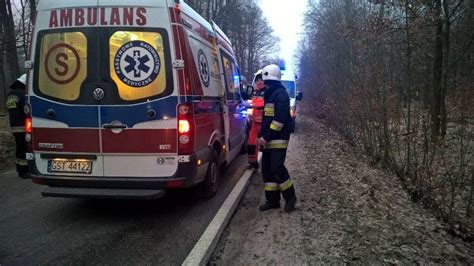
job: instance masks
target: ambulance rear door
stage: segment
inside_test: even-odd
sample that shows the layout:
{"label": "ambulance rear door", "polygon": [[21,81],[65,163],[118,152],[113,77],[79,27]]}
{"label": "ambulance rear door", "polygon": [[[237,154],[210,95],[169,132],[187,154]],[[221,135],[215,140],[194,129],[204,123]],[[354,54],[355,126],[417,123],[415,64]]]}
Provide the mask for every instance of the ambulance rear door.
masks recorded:
{"label": "ambulance rear door", "polygon": [[173,84],[170,42],[170,23],[166,1],[141,1],[140,4],[128,7],[123,5],[122,1],[99,0],[99,7],[104,10],[105,16],[111,19],[108,24],[100,27],[98,49],[100,53],[98,66],[100,102],[99,114],[101,146],[104,160],[104,177],[170,177],[176,173],[178,164],[177,149],[177,128],[176,111],[178,100]]}
{"label": "ambulance rear door", "polygon": [[[99,37],[98,28],[94,21],[87,21],[86,16],[92,19],[97,18],[97,1],[43,1],[39,4],[35,30],[33,38],[32,55],[34,66],[29,86],[29,102],[31,106],[32,124],[32,143],[35,156],[35,166],[38,173],[45,176],[51,175],[88,177],[89,176],[103,176],[103,158],[101,153],[99,111],[98,102],[95,98],[95,91],[99,82],[99,76],[96,68],[99,56],[97,48]],[[75,8],[79,5],[88,7],[84,8]]]}

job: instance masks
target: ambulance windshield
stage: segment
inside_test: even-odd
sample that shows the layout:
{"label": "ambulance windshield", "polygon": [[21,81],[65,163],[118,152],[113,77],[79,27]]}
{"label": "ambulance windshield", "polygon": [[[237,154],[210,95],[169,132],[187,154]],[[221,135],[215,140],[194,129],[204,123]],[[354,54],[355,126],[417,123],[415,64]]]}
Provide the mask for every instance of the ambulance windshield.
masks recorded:
{"label": "ambulance windshield", "polygon": [[293,81],[288,81],[282,80],[281,82],[284,87],[285,87],[290,98],[295,98],[296,96],[295,86],[295,82]]}

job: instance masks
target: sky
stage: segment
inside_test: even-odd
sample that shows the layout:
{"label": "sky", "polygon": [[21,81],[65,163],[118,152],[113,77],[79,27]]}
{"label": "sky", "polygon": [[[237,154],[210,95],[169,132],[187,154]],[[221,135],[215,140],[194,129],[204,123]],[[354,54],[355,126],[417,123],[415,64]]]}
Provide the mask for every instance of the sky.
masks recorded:
{"label": "sky", "polygon": [[295,52],[298,46],[298,42],[302,36],[303,28],[303,20],[307,5],[307,0],[260,0],[260,6],[270,25],[273,29],[276,36],[280,38],[280,50],[278,55],[286,61],[287,69],[296,70],[297,61],[295,57]]}

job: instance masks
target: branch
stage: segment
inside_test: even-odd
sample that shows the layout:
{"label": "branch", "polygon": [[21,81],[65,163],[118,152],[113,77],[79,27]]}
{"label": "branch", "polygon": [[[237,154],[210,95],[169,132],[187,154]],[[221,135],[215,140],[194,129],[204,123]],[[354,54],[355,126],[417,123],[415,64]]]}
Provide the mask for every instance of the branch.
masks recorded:
{"label": "branch", "polygon": [[421,52],[427,56],[432,59],[433,57],[434,59],[434,56],[426,51],[425,50],[422,46],[417,43],[411,43],[415,46],[420,49]]}

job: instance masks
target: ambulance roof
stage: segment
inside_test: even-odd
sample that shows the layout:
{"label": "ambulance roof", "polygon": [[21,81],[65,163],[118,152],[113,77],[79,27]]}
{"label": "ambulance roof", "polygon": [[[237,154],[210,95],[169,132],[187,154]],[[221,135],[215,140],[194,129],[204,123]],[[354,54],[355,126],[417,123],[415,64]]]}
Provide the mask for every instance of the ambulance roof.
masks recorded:
{"label": "ambulance roof", "polygon": [[213,25],[217,33],[222,36],[225,41],[229,43],[228,44],[232,46],[232,43],[231,42],[226,35],[220,28],[218,25],[213,22]]}
{"label": "ambulance roof", "polygon": [[182,12],[183,12],[194,19],[207,29],[208,31],[212,33],[213,32],[211,24],[207,21],[194,10],[184,2],[181,2],[180,5]]}
{"label": "ambulance roof", "polygon": [[282,75],[281,80],[288,81],[295,81],[295,74],[291,71],[282,71]]}
{"label": "ambulance roof", "polygon": [[[169,6],[174,6],[177,4],[173,1],[169,0],[139,0],[139,4],[132,0],[66,0],[62,1],[52,0],[41,0],[38,6],[38,10],[44,10],[57,9],[79,7],[107,6],[105,7],[114,6],[131,7],[135,6],[146,7],[167,7],[167,1],[170,1]],[[206,28],[209,32],[213,32],[211,24],[203,18],[195,11],[184,2],[180,0],[180,7],[183,12],[194,19]],[[96,4],[99,2],[99,5]],[[226,36],[226,40],[228,40]]]}

